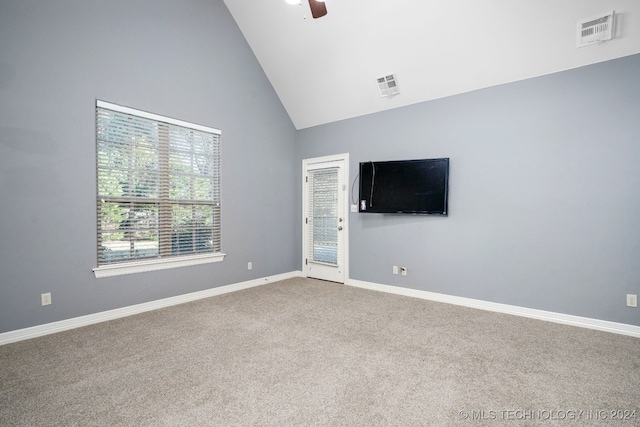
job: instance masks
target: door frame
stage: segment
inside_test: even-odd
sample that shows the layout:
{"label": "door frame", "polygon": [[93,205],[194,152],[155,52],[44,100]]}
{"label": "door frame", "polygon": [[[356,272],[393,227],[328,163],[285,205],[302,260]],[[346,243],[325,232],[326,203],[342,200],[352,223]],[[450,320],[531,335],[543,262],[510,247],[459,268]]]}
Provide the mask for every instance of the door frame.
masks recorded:
{"label": "door frame", "polygon": [[308,194],[306,182],[307,172],[310,166],[317,166],[323,163],[328,163],[343,162],[343,181],[341,184],[343,189],[342,193],[343,210],[342,214],[343,222],[342,255],[343,253],[342,268],[344,278],[342,283],[345,284],[349,281],[349,225],[350,203],[349,197],[350,189],[348,184],[350,179],[349,172],[349,153],[343,153],[334,155],[305,159],[302,162],[302,269],[301,267],[303,277],[307,277],[306,259],[309,241],[305,219],[308,215]]}

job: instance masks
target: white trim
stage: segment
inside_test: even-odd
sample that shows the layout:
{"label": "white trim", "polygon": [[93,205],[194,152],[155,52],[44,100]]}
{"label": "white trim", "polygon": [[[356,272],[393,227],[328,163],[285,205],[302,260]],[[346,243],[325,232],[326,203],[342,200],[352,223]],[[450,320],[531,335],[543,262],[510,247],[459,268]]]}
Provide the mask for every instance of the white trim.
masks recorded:
{"label": "white trim", "polygon": [[302,271],[291,272],[218,287],[182,295],[111,310],[50,323],[8,332],[0,333],[0,345],[2,345],[68,330],[93,324],[125,317],[167,307],[237,291],[295,277],[302,277]]}
{"label": "white trim", "polygon": [[344,231],[343,240],[344,261],[342,266],[344,275],[344,283],[349,282],[349,256],[350,212],[350,189],[349,185],[350,179],[349,167],[350,163],[349,158],[349,153],[338,154],[313,158],[303,159],[302,164],[302,211],[303,215],[302,220],[302,264],[301,269],[303,277],[307,277],[307,269],[305,264],[305,260],[307,255],[308,239],[305,222],[304,218],[308,216],[308,197],[306,183],[307,171],[312,170],[330,167],[338,167],[342,166],[344,179],[343,204],[344,213],[342,226]]}
{"label": "white trim", "polygon": [[223,261],[225,253],[215,253],[213,254],[190,255],[170,258],[161,258],[149,260],[108,265],[97,267],[93,269],[96,278],[100,278],[160,270],[218,262]]}
{"label": "white trim", "polygon": [[[306,166],[306,171],[317,170],[319,169],[338,168],[343,165],[344,161],[338,160],[340,161],[322,162],[309,162]],[[309,160],[313,160],[315,159],[311,159]]]}
{"label": "white trim", "polygon": [[[218,287],[182,295],[78,317],[8,332],[0,333],[0,345],[16,342],[129,316],[228,293],[259,286],[270,283],[297,277],[305,277],[303,271],[293,271],[286,273]],[[530,318],[624,335],[640,338],[640,327],[631,325],[551,312],[448,295],[351,279],[346,284],[350,286],[404,296],[439,302]]]}
{"label": "white trim", "polygon": [[405,296],[490,311],[546,321],[624,335],[640,338],[640,326],[631,325],[553,312],[486,301],[406,288],[350,279],[347,284],[351,286]]}
{"label": "white trim", "polygon": [[152,120],[175,125],[205,132],[213,133],[221,136],[221,130],[176,119],[156,114],[119,105],[99,100],[96,100],[96,107],[98,107],[127,114]]}

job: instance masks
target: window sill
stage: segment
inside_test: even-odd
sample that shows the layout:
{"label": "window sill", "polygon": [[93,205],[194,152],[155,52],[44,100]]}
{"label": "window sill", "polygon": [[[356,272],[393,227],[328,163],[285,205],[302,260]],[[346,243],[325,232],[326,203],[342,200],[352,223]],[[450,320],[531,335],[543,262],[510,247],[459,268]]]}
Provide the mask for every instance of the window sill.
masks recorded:
{"label": "window sill", "polygon": [[93,269],[96,278],[100,278],[130,274],[168,269],[197,265],[223,261],[225,253],[216,253],[214,254],[184,256],[173,258],[157,259],[145,261],[109,265],[98,267]]}

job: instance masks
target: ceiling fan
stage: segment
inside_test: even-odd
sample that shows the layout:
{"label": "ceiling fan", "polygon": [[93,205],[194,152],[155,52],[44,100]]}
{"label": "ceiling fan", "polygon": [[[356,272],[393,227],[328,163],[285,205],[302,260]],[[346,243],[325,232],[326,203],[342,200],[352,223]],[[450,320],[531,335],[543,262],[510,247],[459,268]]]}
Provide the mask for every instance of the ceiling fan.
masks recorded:
{"label": "ceiling fan", "polygon": [[[326,15],[327,13],[327,9],[324,0],[308,0],[312,15],[313,18],[316,19]],[[301,0],[286,0],[287,3],[292,5],[299,4]]]}

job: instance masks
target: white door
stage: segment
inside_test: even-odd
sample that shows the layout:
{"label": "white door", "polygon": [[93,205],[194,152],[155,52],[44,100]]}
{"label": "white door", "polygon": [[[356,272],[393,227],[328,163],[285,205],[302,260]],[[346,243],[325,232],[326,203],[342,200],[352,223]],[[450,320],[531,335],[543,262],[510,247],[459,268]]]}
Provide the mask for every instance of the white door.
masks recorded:
{"label": "white door", "polygon": [[347,213],[348,199],[348,154],[333,156],[303,160],[303,271],[305,276],[342,283],[348,278],[347,260],[348,252],[348,217]]}

